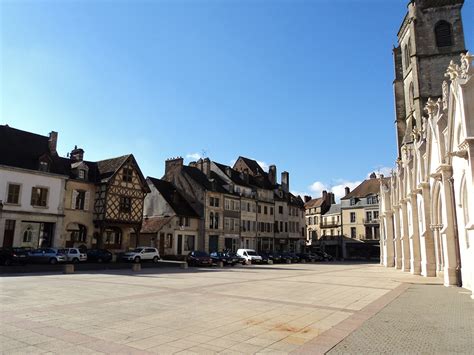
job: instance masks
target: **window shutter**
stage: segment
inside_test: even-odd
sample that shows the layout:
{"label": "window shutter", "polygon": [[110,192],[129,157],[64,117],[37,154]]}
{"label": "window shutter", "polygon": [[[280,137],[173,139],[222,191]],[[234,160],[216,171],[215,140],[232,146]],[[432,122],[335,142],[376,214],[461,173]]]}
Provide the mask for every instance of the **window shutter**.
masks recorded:
{"label": "window shutter", "polygon": [[76,209],[76,199],[77,201],[78,192],[77,190],[73,190],[72,195],[71,205],[71,209]]}
{"label": "window shutter", "polygon": [[89,209],[90,193],[90,191],[86,191],[85,193],[84,204],[84,211],[88,211]]}

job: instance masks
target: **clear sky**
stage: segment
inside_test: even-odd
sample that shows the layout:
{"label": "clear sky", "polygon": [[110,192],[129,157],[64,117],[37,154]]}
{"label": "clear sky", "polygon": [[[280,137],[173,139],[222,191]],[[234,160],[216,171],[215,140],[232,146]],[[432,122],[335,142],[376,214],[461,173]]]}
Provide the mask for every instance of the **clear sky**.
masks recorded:
{"label": "clear sky", "polygon": [[[396,43],[396,34],[405,14],[408,0],[261,0],[87,1],[10,1],[0,0],[0,123],[45,135],[52,130],[59,131],[59,153],[64,156],[76,145],[84,148],[86,160],[98,160],[130,153],[135,155],[145,175],[161,177],[164,171],[164,159],[181,155],[188,161],[203,154],[218,162],[229,164],[241,154],[290,172],[290,188],[296,192],[318,194],[322,188],[332,188],[337,193],[347,184],[352,186],[373,171],[383,171],[392,166],[396,155],[394,122],[392,45]],[[464,5],[463,16],[467,48],[472,50],[474,37],[474,3],[470,0]]]}

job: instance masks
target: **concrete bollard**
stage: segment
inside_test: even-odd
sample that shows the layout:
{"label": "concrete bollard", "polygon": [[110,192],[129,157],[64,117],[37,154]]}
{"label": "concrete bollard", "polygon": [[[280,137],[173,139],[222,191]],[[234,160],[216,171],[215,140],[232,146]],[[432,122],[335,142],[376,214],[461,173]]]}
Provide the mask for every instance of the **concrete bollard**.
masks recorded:
{"label": "concrete bollard", "polygon": [[132,266],[132,270],[133,272],[137,272],[141,271],[141,264],[139,263],[133,263]]}
{"label": "concrete bollard", "polygon": [[306,263],[306,260],[305,259],[301,259],[300,262],[302,263]]}
{"label": "concrete bollard", "polygon": [[224,265],[223,261],[218,261],[217,263],[217,267],[222,268],[224,267]]}
{"label": "concrete bollard", "polygon": [[66,274],[70,274],[74,273],[75,269],[74,271],[74,265],[72,264],[65,264],[63,268],[63,273]]}
{"label": "concrete bollard", "polygon": [[268,265],[272,265],[273,264],[273,260],[268,260],[267,263]]}
{"label": "concrete bollard", "polygon": [[117,263],[117,256],[118,255],[114,254],[112,256],[111,262],[115,263],[116,261]]}
{"label": "concrete bollard", "polygon": [[286,262],[287,264],[291,264],[291,260],[290,259],[286,259]]}
{"label": "concrete bollard", "polygon": [[184,262],[180,264],[180,268],[183,269],[188,269],[188,263],[186,262]]}

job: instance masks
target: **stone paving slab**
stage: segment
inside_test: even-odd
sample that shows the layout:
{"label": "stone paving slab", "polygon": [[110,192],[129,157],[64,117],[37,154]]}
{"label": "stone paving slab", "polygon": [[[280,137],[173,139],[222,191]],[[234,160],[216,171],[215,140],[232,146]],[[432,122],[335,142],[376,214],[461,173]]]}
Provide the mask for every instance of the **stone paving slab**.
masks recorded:
{"label": "stone paving slab", "polygon": [[461,288],[453,287],[449,288],[439,285],[410,285],[407,290],[396,299],[329,351],[328,354],[391,354],[395,353],[406,354],[474,354],[474,304],[467,291]]}
{"label": "stone paving slab", "polygon": [[335,336],[341,336],[344,324],[355,317],[363,317],[366,311],[408,282],[425,282],[422,278],[372,264],[317,263],[264,266],[252,266],[218,269],[146,269],[136,274],[126,269],[77,273],[68,275],[59,274],[0,277],[0,350],[3,354],[24,353],[78,353],[159,354],[181,353],[290,353],[310,344],[314,344],[314,340],[332,330]]}

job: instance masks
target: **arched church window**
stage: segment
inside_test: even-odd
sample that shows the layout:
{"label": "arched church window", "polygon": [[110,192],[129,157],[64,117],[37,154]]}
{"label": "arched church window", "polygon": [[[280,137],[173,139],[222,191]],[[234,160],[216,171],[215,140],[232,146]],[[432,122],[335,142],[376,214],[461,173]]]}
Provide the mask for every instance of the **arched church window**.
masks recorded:
{"label": "arched church window", "polygon": [[435,26],[435,30],[434,28],[435,33],[436,43],[437,47],[443,47],[452,46],[453,44],[452,33],[451,24],[445,21],[439,21]]}

